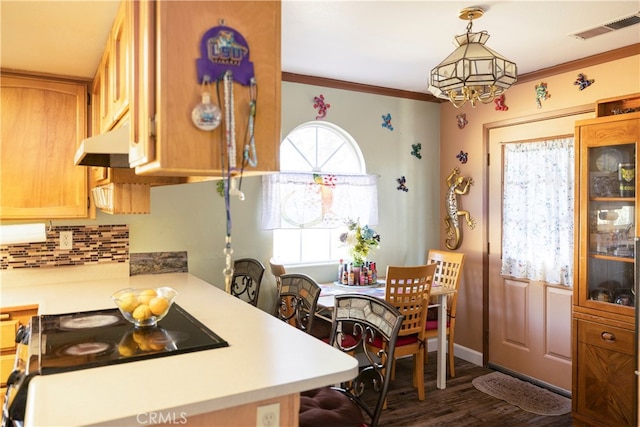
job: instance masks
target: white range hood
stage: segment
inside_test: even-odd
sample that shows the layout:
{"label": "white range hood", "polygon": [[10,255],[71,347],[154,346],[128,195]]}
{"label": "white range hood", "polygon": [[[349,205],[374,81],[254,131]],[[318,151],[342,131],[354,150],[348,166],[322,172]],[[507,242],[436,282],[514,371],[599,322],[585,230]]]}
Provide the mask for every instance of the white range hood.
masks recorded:
{"label": "white range hood", "polygon": [[83,140],[78,148],[74,157],[74,161],[75,165],[88,166],[114,167],[119,168],[130,168],[129,161],[129,124],[127,123],[119,128],[94,137],[91,137]]}

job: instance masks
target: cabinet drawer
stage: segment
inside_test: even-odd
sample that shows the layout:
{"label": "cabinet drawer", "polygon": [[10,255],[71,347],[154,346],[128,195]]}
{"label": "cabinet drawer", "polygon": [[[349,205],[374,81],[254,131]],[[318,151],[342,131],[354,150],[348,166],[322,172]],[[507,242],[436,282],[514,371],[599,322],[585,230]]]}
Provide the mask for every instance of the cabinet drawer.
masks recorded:
{"label": "cabinet drawer", "polygon": [[15,355],[10,354],[0,356],[0,384],[5,385],[9,375],[13,369],[15,360]]}
{"label": "cabinet drawer", "polygon": [[634,355],[634,334],[632,331],[591,322],[583,321],[578,321],[578,341],[591,345],[605,348],[630,355]]}
{"label": "cabinet drawer", "polygon": [[16,344],[15,342],[15,338],[18,325],[18,320],[7,320],[0,322],[0,350],[10,350],[15,349]]}

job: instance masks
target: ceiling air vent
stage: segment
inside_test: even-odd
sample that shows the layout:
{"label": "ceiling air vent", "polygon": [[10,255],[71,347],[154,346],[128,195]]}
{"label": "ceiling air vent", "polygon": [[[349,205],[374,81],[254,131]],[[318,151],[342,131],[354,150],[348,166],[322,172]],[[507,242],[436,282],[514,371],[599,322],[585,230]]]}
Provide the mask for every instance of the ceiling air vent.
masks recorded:
{"label": "ceiling air vent", "polygon": [[633,15],[605,24],[601,26],[590,29],[577,33],[573,34],[573,36],[584,40],[603,34],[613,31],[628,27],[632,25],[640,24],[640,12]]}

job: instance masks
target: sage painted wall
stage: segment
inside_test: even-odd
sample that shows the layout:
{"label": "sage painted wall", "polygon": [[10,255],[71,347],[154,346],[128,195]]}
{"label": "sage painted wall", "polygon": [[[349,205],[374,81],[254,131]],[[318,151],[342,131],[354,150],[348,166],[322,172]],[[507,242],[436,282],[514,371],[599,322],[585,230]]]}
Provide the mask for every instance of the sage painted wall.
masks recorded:
{"label": "sage painted wall", "polygon": [[[382,237],[382,246],[375,256],[379,266],[422,263],[427,248],[438,246],[439,223],[439,105],[433,103],[284,82],[282,86],[282,136],[303,122],[314,120],[317,114],[313,107],[313,98],[321,94],[330,105],[325,120],[333,122],[348,131],[358,142],[365,158],[368,173],[379,175],[379,225],[375,227]],[[189,272],[214,285],[224,289],[225,241],[226,229],[224,200],[216,193],[216,181],[158,187],[151,189],[151,213],[147,215],[110,215],[99,212],[95,221],[54,221],[54,225],[73,224],[129,224],[130,253],[187,251]],[[243,178],[242,189],[246,197],[244,201],[231,199],[233,258],[254,257],[262,261],[268,269],[268,261],[272,254],[272,231],[260,230],[261,210],[261,177]],[[259,304],[261,308],[270,312],[275,301],[275,284],[271,272],[265,274]],[[319,281],[333,280],[337,270],[335,265],[315,265],[292,270],[308,273]],[[398,191],[396,179],[405,175],[409,192]],[[411,155],[411,145],[422,143],[422,160]],[[393,131],[382,127],[382,115],[391,114]]]}

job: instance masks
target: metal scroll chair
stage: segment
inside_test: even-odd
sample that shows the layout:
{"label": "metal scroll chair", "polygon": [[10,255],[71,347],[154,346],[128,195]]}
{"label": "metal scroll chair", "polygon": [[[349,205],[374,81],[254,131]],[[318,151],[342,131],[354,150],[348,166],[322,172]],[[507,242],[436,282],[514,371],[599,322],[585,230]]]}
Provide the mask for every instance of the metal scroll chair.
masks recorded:
{"label": "metal scroll chair", "polygon": [[263,264],[259,261],[251,258],[243,258],[235,261],[231,287],[231,294],[245,301],[254,306],[257,306],[260,288],[265,268]]}
{"label": "metal scroll chair", "polygon": [[[395,307],[404,317],[396,344],[395,357],[413,356],[413,385],[418,389],[418,397],[421,402],[425,399],[424,372],[424,348],[426,344],[425,333],[425,328],[431,288],[436,267],[435,265],[424,265],[420,266],[387,266],[385,300]],[[392,364],[391,379],[395,377],[395,359]],[[381,348],[381,343],[374,341],[373,346]]]}
{"label": "metal scroll chair", "polygon": [[[433,282],[433,286],[440,286],[456,290],[456,292],[447,297],[447,318],[446,333],[448,341],[449,370],[451,377],[455,377],[454,358],[454,336],[458,293],[465,254],[438,250],[429,250],[427,257],[427,264],[436,264],[437,266]],[[426,339],[437,337],[438,323],[437,316],[435,310],[430,310],[428,314],[426,325]],[[425,344],[424,353],[425,353],[424,362],[427,363],[427,347]]]}
{"label": "metal scroll chair", "polygon": [[321,290],[320,286],[310,277],[304,274],[294,273],[280,275],[281,285],[277,301],[276,312],[277,317],[295,327],[308,333],[312,330],[317,307],[317,303]]}
{"label": "metal scroll chair", "polygon": [[[394,356],[396,342],[404,317],[397,309],[387,302],[371,296],[360,294],[345,294],[335,296],[335,307],[333,315],[330,344],[342,351],[349,353],[362,352],[368,363],[361,368],[356,378],[339,386],[319,388],[301,393],[299,420],[300,427],[328,426],[356,426],[367,425],[373,427],[377,426],[386,399],[390,378],[389,373]],[[368,345],[375,339],[384,343],[383,349],[375,353],[371,352]]]}

